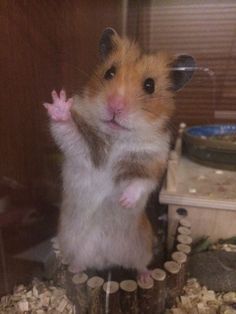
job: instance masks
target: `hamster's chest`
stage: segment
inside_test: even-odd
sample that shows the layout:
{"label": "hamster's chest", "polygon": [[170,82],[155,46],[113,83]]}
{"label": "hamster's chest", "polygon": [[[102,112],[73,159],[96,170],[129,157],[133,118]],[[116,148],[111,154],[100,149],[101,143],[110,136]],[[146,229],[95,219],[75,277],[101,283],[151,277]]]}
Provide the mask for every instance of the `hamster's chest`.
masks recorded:
{"label": "hamster's chest", "polygon": [[99,204],[105,200],[117,194],[117,185],[114,181],[114,167],[115,163],[114,160],[108,159],[103,162],[102,166],[96,167],[89,162],[89,160],[83,160],[83,162],[74,163],[70,160],[66,160],[64,166],[63,176],[63,180],[64,190],[66,191],[66,195],[69,195],[75,199],[79,203],[93,203]]}

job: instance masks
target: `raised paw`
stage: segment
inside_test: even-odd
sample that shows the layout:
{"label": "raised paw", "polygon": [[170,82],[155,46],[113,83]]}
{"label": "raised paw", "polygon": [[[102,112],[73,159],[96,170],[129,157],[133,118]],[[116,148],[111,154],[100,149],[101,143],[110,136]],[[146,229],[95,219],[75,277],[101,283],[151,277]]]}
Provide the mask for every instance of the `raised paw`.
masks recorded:
{"label": "raised paw", "polygon": [[134,208],[140,199],[142,192],[142,187],[137,184],[130,184],[125,190],[121,196],[120,200],[119,198],[119,202],[123,208]]}
{"label": "raised paw", "polygon": [[48,103],[43,104],[45,108],[46,108],[51,119],[58,122],[61,121],[67,121],[71,119],[71,115],[70,111],[73,101],[72,97],[71,99],[66,100],[66,94],[64,90],[61,90],[59,96],[55,90],[53,90],[51,94],[52,96],[53,103],[52,104]]}

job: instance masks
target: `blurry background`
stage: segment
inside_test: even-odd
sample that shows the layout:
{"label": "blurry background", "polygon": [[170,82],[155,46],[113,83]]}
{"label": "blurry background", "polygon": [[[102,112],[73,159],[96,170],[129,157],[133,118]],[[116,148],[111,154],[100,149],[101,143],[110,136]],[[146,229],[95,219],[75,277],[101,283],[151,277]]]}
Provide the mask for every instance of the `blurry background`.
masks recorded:
{"label": "blurry background", "polygon": [[0,67],[1,71],[0,84],[0,239],[0,277],[4,275],[4,281],[0,282],[0,295],[17,282],[23,281],[35,274],[41,274],[47,248],[47,239],[55,234],[60,200],[60,157],[49,135],[47,115],[41,103],[50,100],[50,93],[53,88],[58,90],[64,87],[69,95],[81,90],[98,61],[98,43],[101,32],[106,27],[111,26],[121,34],[125,34],[137,40],[146,51],[166,50],[174,54],[187,53],[195,57],[199,68],[187,88],[177,94],[177,113],[174,124],[184,121],[188,125],[236,121],[236,1],[197,0],[193,1],[187,0],[152,1],[146,0],[92,0],[0,0]]}

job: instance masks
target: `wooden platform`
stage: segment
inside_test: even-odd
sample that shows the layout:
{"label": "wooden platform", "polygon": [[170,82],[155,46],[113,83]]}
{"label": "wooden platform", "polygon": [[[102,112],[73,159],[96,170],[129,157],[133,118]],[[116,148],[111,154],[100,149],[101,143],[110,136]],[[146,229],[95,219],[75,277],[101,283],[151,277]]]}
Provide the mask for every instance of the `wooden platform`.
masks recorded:
{"label": "wooden platform", "polygon": [[190,220],[192,225],[192,235],[194,241],[207,235],[212,242],[216,241],[220,238],[227,238],[236,235],[236,172],[217,169],[206,167],[192,161],[181,155],[181,152],[175,150],[171,153],[168,167],[166,184],[162,189],[160,195],[160,202],[164,204],[168,204],[168,247],[171,249],[176,228],[177,222],[181,216],[177,212],[178,207],[187,209],[188,220]]}

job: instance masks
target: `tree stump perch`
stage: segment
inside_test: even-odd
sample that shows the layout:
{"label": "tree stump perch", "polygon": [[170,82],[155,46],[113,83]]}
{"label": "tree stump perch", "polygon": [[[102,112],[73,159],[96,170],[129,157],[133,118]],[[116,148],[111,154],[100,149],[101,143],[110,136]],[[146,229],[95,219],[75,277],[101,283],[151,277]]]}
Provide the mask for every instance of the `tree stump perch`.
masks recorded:
{"label": "tree stump perch", "polygon": [[123,280],[127,277],[118,278],[108,280],[107,272],[98,272],[98,276],[94,276],[84,273],[74,274],[62,259],[57,242],[54,240],[52,244],[55,255],[55,265],[56,270],[53,277],[57,285],[61,286],[67,291],[67,295],[74,304],[76,309],[76,313],[83,314],[161,314],[165,312],[166,307],[170,307],[174,304],[176,297],[180,295],[187,277],[187,270],[188,256],[191,251],[191,245],[192,241],[191,234],[191,223],[185,218],[180,220],[176,229],[175,244],[174,251],[171,255],[171,260],[164,263],[164,269],[158,268],[152,270],[150,278],[145,283],[131,279],[133,275],[127,271],[129,280]]}
{"label": "tree stump perch", "polygon": [[102,309],[101,297],[102,287],[104,283],[104,279],[100,277],[96,276],[94,276],[87,281],[87,288],[89,305],[88,312],[91,314],[103,314]]}
{"label": "tree stump perch", "polygon": [[154,288],[154,280],[150,277],[144,283],[139,280],[138,281],[138,313],[143,314],[152,314],[153,312],[153,308]]}
{"label": "tree stump perch", "polygon": [[160,269],[156,268],[158,269],[154,269],[151,273],[151,275],[154,280],[154,292],[153,309],[153,313],[159,314],[163,313],[165,309],[166,293],[166,273],[164,270]]}
{"label": "tree stump perch", "polygon": [[114,281],[106,281],[108,282],[104,283],[102,291],[102,302],[104,311],[102,312],[105,314],[121,314],[120,301],[119,283]]}
{"label": "tree stump perch", "polygon": [[137,304],[137,285],[136,281],[132,280],[125,280],[120,283],[120,292],[121,298],[120,300],[122,313],[127,314],[136,314],[138,313]]}
{"label": "tree stump perch", "polygon": [[164,267],[167,272],[167,292],[166,305],[167,307],[171,307],[175,302],[176,297],[179,295],[180,295],[181,289],[179,278],[180,272],[180,265],[177,263],[173,261],[168,261],[164,263]]}

